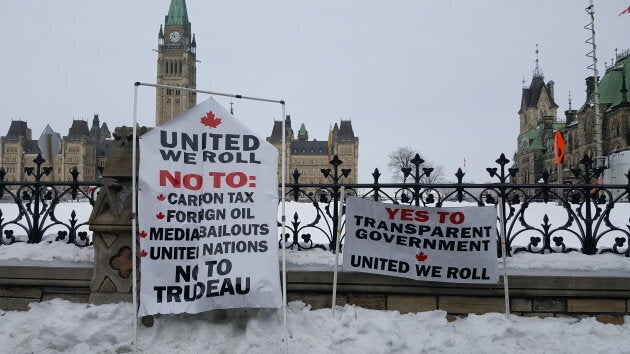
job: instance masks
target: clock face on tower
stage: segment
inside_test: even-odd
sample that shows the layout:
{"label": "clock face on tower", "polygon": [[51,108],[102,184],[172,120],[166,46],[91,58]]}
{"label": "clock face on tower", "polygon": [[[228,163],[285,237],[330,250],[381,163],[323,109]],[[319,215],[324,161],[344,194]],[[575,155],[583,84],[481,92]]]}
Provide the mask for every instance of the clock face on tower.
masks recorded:
{"label": "clock face on tower", "polygon": [[169,33],[169,38],[171,42],[176,43],[178,43],[180,41],[181,37],[180,33],[176,31]]}

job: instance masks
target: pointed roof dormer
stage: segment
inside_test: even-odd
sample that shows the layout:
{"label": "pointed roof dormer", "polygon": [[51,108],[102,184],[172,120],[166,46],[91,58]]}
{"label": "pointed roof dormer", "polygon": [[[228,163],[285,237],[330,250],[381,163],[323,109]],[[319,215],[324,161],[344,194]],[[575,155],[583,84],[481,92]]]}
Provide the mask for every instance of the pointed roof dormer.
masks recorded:
{"label": "pointed roof dormer", "polygon": [[95,138],[99,138],[101,134],[100,127],[100,122],[99,117],[97,113],[95,113],[93,118],[92,125],[90,130],[90,134]]}
{"label": "pointed roof dormer", "polygon": [[171,0],[168,15],[166,16],[165,23],[167,25],[185,25],[189,23],[186,4],[185,0]]}
{"label": "pointed roof dormer", "polygon": [[90,129],[89,129],[87,121],[83,120],[73,120],[73,122],[70,128],[66,137],[67,138],[74,140],[76,139],[80,139],[84,137],[90,137]]}
{"label": "pointed roof dormer", "polygon": [[302,140],[307,141],[308,139],[308,132],[305,127],[304,123],[302,123],[298,132],[298,140]]}
{"label": "pointed roof dormer", "polygon": [[28,126],[27,121],[16,120],[12,120],[7,134],[4,138],[14,139],[19,138],[30,140],[32,137],[31,130]]}
{"label": "pointed roof dormer", "polygon": [[[269,141],[277,141],[275,142],[281,141],[282,137],[282,120],[278,121],[274,121],[271,136],[266,139]],[[286,115],[285,120],[285,138],[289,141],[293,140],[294,137],[293,132],[291,125],[291,120],[290,115]]]}
{"label": "pointed roof dormer", "polygon": [[100,126],[100,120],[98,114],[99,113],[95,113],[93,117],[92,125],[92,129],[101,127]]}
{"label": "pointed roof dormer", "polygon": [[342,140],[353,140],[355,137],[353,130],[351,121],[347,120],[341,120],[340,123],[340,128],[339,135]]}

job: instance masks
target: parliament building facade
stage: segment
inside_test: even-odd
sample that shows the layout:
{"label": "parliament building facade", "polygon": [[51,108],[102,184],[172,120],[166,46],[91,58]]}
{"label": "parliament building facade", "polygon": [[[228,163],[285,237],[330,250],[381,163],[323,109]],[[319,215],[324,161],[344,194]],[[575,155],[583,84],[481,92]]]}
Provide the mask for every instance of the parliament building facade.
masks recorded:
{"label": "parliament building facade", "polygon": [[[595,80],[600,78],[586,77],[586,100],[577,110],[570,108],[564,112],[564,118],[560,120],[557,114],[558,106],[555,102],[553,81],[545,82],[542,72],[537,68],[534,73],[529,87],[523,88],[519,113],[520,126],[516,152],[514,158],[515,166],[519,168],[518,174],[511,180],[516,183],[536,183],[540,181],[545,171],[550,173],[550,182],[555,183],[561,179],[562,183],[573,183],[575,178],[569,169],[576,167],[584,168],[578,162],[587,154],[593,161],[597,156],[597,146],[594,98],[595,98]],[[630,49],[617,54],[613,62],[606,67],[604,76],[598,81],[599,95],[599,108],[601,119],[601,148],[603,157],[627,148],[630,144],[630,103],[628,99],[628,87],[630,87]],[[554,153],[554,131],[561,131],[565,142],[566,154],[561,168],[561,177],[557,172],[558,167]]]}
{"label": "parliament building facade", "polygon": [[[322,140],[313,139],[309,141],[309,135],[303,122],[296,136],[293,130],[291,117],[287,116],[285,121],[286,169],[286,183],[294,182],[293,175],[296,170],[299,174],[299,182],[307,184],[322,184],[331,182],[330,177],[326,178],[320,170],[332,168],[329,161],[336,155],[343,162],[338,169],[352,169],[347,179],[342,179],[340,183],[357,183],[358,167],[359,139],[354,133],[351,121],[342,119],[339,124],[335,123],[327,138]],[[275,121],[270,136],[266,139],[281,152],[282,149],[282,121]],[[281,160],[279,158],[278,177],[281,178]]]}
{"label": "parliament building facade", "polygon": [[[191,27],[185,0],[171,0],[168,13],[158,32],[157,84],[165,87],[156,87],[156,126],[168,122],[196,104],[197,100],[196,93],[185,88],[196,90],[196,40]],[[338,155],[344,163],[341,167],[353,169],[348,182],[356,182],[358,170],[358,139],[354,134],[351,122],[343,120],[332,129],[329,144],[327,139],[321,141],[309,140],[308,133],[303,124],[296,137],[293,132],[289,115],[287,118],[287,182],[292,171],[296,169],[302,174],[300,181],[306,183],[315,183],[326,182],[319,170],[329,167],[329,153]],[[91,128],[85,120],[73,120],[67,135],[55,134],[61,141],[61,149],[51,161],[47,161],[42,165],[52,167],[52,173],[42,180],[55,181],[66,181],[71,179],[70,169],[77,167],[79,181],[92,181],[98,179],[100,175],[99,169],[104,166],[109,151],[114,142],[106,123],[101,123],[98,115],[94,115]],[[33,180],[23,173],[25,167],[35,167],[34,160],[40,152],[38,145],[38,140],[34,139],[26,121],[12,120],[6,135],[0,137],[0,166],[5,172],[4,181],[18,181]],[[274,123],[271,136],[266,139],[280,150],[282,133],[280,121]]]}

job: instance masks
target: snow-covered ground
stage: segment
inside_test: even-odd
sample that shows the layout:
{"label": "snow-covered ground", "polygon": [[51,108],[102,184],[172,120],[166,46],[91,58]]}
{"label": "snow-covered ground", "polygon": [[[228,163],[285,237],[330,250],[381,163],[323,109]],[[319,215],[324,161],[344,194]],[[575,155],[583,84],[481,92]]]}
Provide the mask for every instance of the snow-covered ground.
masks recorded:
{"label": "snow-covered ground", "polygon": [[[626,316],[624,325],[602,324],[593,319],[548,318],[544,319],[514,316],[507,318],[502,314],[471,315],[449,323],[443,310],[404,315],[394,311],[369,310],[349,305],[334,309],[312,310],[302,302],[291,302],[288,307],[288,353],[570,353],[630,353],[630,316]],[[102,305],[76,304],[58,299],[30,305],[29,312],[0,311],[0,353],[103,353],[128,352],[132,350],[132,332],[133,310],[129,303]],[[250,310],[219,310],[197,315],[158,316],[152,328],[138,327],[138,351],[146,353],[283,353],[286,348],[282,341],[283,329],[281,312],[276,310]],[[569,254],[520,254],[508,259],[509,274],[534,273],[557,274],[566,272],[593,275],[630,276],[630,258],[607,254],[591,256],[573,253]],[[80,248],[58,242],[45,242],[37,245],[18,243],[8,246],[0,246],[0,262],[53,261],[90,262],[94,259],[92,247]],[[287,251],[287,260],[291,267],[310,269],[333,267],[335,256],[327,251],[314,250],[305,252]],[[73,203],[68,208],[73,207],[89,216],[89,209]],[[540,218],[546,214],[556,215],[551,208],[538,211]],[[630,214],[627,210],[619,217],[627,219]]]}
{"label": "snow-covered ground", "polygon": [[[312,310],[301,302],[291,302],[288,307],[288,353],[295,353],[563,353],[630,353],[630,316],[626,316],[624,325],[602,324],[593,319],[548,318],[544,319],[514,316],[507,317],[497,313],[474,315],[448,322],[445,311],[435,311],[412,314],[401,314],[397,312],[369,310],[349,305],[332,309]],[[126,303],[95,306],[71,303],[64,300],[53,300],[41,303],[34,303],[28,312],[0,311],[0,353],[112,353],[129,352],[132,348],[132,306]],[[153,328],[138,327],[138,351],[145,353],[284,353],[286,348],[282,341],[283,329],[281,312],[274,310],[219,310],[196,315],[163,316],[156,318]]]}

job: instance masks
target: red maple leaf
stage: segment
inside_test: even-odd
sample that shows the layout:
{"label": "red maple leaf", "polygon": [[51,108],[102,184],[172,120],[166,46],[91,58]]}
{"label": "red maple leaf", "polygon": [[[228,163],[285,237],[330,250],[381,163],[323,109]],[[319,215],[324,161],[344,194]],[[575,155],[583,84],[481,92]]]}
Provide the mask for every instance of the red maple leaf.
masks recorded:
{"label": "red maple leaf", "polygon": [[210,111],[205,116],[201,118],[201,123],[212,128],[215,128],[222,123],[222,119],[217,117],[217,116]]}
{"label": "red maple leaf", "polygon": [[428,257],[428,256],[423,253],[422,251],[415,255],[415,258],[418,260],[416,261],[422,262],[429,258]]}
{"label": "red maple leaf", "polygon": [[145,257],[149,254],[144,250],[142,250],[140,254],[142,256],[140,257]]}
{"label": "red maple leaf", "polygon": [[139,234],[139,235],[141,238],[145,238],[147,235],[148,234],[144,231],[141,231]]}
{"label": "red maple leaf", "polygon": [[161,195],[157,196],[157,198],[159,201],[163,201],[165,200],[165,196],[163,194],[159,194]]}
{"label": "red maple leaf", "polygon": [[162,219],[166,216],[161,212],[157,214],[156,213],[156,218],[161,220]]}

